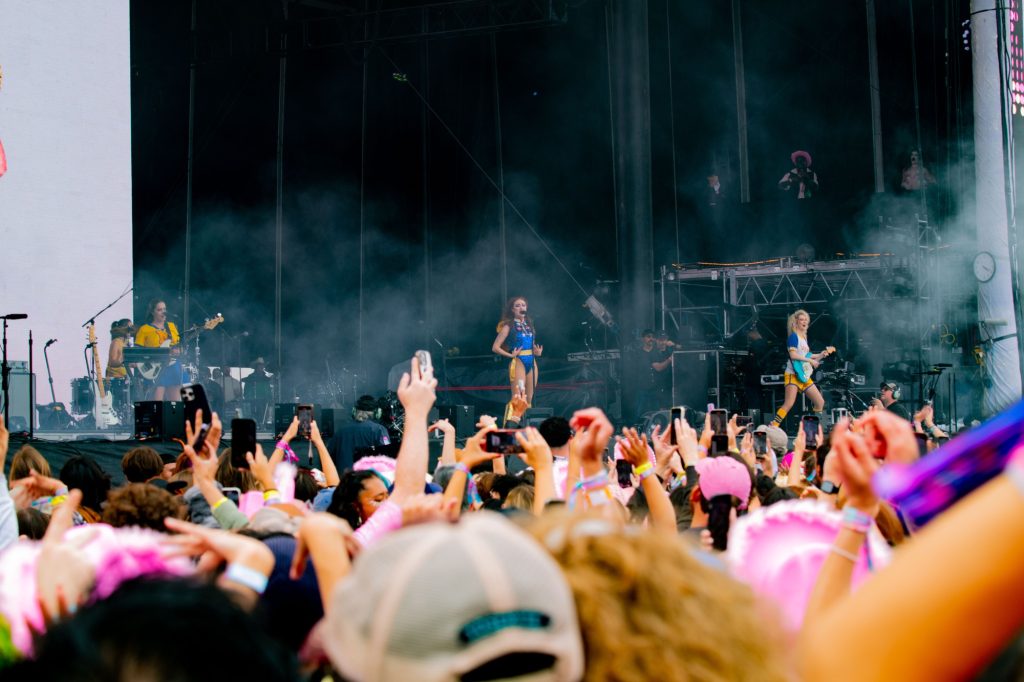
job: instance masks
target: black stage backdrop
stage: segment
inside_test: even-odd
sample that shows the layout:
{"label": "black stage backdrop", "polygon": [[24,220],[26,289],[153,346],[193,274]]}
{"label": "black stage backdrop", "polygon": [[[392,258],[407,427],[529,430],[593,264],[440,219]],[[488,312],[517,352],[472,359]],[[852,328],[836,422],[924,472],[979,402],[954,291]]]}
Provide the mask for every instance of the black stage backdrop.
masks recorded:
{"label": "black stage backdrop", "polygon": [[[297,26],[325,12],[323,3],[240,0],[195,1],[197,33],[189,31],[193,3],[134,0],[131,5],[135,310],[140,319],[149,297],[167,298],[172,315],[182,316],[187,289],[192,322],[222,312],[228,321],[203,339],[203,363],[249,365],[260,355],[284,378],[282,398],[308,398],[327,376],[349,386],[345,402],[359,392],[381,393],[388,368],[421,347],[451,356],[453,381],[484,386],[503,384],[499,375],[463,373],[457,358],[488,353],[505,295],[526,295],[547,353],[542,382],[579,382],[581,378],[549,361],[583,349],[589,313],[580,305],[594,289],[615,314],[617,263],[605,2],[569,2],[564,24],[534,29],[403,43],[369,40],[365,48],[306,49]],[[739,204],[736,99],[730,2],[649,1],[655,267],[679,261],[734,260],[789,255],[804,241],[822,255],[861,248],[876,228],[864,3],[773,0],[741,1],[748,105],[751,203]],[[944,182],[935,213],[954,214],[952,175],[961,153],[953,133],[964,120],[959,93],[971,91],[960,75],[959,23],[968,3],[914,0],[923,157]],[[907,150],[916,146],[908,2],[876,3],[887,190],[896,189]],[[823,186],[809,221],[785,222],[786,198],[776,187],[794,149],[810,150]],[[281,368],[275,353],[276,154],[283,142],[283,268],[281,282]],[[195,64],[190,276],[184,275],[190,63]],[[289,32],[282,138],[278,138],[280,67],[276,36]],[[706,210],[706,177],[718,173],[726,193],[720,216]],[[337,2],[338,8],[403,8],[423,3]],[[573,399],[542,389],[540,402],[567,411]],[[476,391],[496,413],[501,391]],[[510,203],[503,205],[491,180],[503,184]],[[618,346],[619,339],[598,335],[597,345]]]}

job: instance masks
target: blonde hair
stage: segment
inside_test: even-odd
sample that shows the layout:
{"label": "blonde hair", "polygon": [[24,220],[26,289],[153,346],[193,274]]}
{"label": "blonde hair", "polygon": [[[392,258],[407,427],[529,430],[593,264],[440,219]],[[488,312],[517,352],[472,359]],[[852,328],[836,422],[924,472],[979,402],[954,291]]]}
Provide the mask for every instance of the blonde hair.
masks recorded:
{"label": "blonde hair", "polygon": [[797,318],[801,315],[806,315],[810,320],[810,316],[807,311],[802,309],[798,309],[791,314],[788,318],[787,323],[787,333],[791,333],[794,332],[794,326]]}
{"label": "blonde hair", "polygon": [[29,445],[23,445],[15,454],[12,460],[9,475],[9,480],[13,481],[26,478],[30,475],[30,470],[47,477],[52,477],[52,472],[49,463],[38,450]]}
{"label": "blonde hair", "polygon": [[732,680],[787,680],[793,678],[783,659],[780,623],[765,622],[750,588],[700,561],[680,538],[615,522],[593,511],[586,514],[547,513],[529,528],[559,563],[573,592],[585,647],[586,681],[642,681],[653,679]]}
{"label": "blonde hair", "polygon": [[533,486],[524,484],[514,487],[507,495],[505,501],[502,507],[506,509],[512,508],[527,512],[532,512],[535,492]]}

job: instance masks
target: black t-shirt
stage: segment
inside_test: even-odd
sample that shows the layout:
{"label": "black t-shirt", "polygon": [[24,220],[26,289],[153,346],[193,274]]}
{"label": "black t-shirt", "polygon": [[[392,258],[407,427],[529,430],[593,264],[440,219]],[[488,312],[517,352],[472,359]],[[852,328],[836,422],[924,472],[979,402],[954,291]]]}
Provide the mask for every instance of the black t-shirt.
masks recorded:
{"label": "black t-shirt", "polygon": [[890,412],[900,417],[909,421],[911,417],[907,408],[903,404],[898,401],[893,401],[886,409]]}
{"label": "black t-shirt", "polygon": [[354,452],[360,448],[390,444],[390,438],[386,429],[381,425],[373,421],[347,422],[337,431],[328,444],[328,449],[338,471],[342,472],[353,467]]}

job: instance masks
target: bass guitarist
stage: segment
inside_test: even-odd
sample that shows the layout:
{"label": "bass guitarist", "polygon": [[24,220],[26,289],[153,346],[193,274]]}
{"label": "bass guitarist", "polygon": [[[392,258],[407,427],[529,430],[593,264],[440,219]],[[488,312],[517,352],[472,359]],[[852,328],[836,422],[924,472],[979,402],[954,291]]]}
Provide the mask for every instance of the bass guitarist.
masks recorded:
{"label": "bass guitarist", "polygon": [[166,395],[171,401],[179,399],[181,385],[184,383],[183,368],[176,358],[180,353],[180,336],[175,324],[167,320],[167,307],[165,301],[153,298],[148,305],[146,315],[147,323],[140,326],[136,332],[135,341],[136,346],[153,348],[164,347],[171,347],[171,358],[169,363],[161,369],[155,381],[156,385],[153,394],[153,400],[164,400]]}
{"label": "bass guitarist", "polygon": [[777,411],[772,423],[777,426],[781,425],[795,402],[799,393],[803,393],[811,400],[813,413],[820,414],[824,409],[824,398],[812,379],[813,370],[818,367],[821,361],[835,350],[832,346],[819,353],[811,353],[806,337],[810,322],[810,315],[802,309],[790,314],[787,324],[788,337],[787,344],[789,358],[784,368],[785,395],[783,404]]}

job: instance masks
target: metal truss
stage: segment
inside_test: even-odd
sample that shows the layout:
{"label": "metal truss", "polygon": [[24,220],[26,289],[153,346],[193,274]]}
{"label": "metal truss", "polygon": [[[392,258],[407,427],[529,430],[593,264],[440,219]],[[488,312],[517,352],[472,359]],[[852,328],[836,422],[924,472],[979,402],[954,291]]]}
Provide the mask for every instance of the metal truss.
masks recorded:
{"label": "metal truss", "polygon": [[[914,298],[917,294],[913,269],[908,259],[886,256],[870,256],[842,260],[799,263],[787,258],[759,264],[687,268],[663,269],[660,279],[663,329],[670,322],[679,328],[682,314],[698,314],[717,331],[726,335],[732,333],[729,311],[825,304],[841,301],[869,301]],[[668,298],[675,298],[680,305],[668,305]],[[665,289],[676,289],[669,294]]]}

